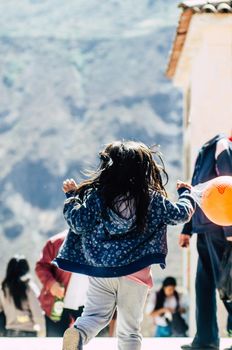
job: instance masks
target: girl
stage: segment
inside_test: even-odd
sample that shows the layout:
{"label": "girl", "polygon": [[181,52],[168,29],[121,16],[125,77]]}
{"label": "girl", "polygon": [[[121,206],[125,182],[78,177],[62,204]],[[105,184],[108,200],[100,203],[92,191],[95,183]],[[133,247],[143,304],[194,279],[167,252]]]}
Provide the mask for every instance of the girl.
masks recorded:
{"label": "girl", "polygon": [[5,278],[2,283],[0,291],[0,312],[3,312],[5,316],[6,322],[4,335],[8,337],[20,337],[45,336],[45,320],[37,298],[37,290],[35,290],[35,285],[30,282],[29,267],[27,260],[21,256],[15,256],[10,260],[8,264]]}
{"label": "girl", "polygon": [[[154,319],[156,326],[155,337],[164,337],[177,336],[177,334],[173,334],[173,332],[171,328],[170,323],[172,319],[172,315],[177,312],[181,314],[186,312],[186,308],[183,302],[182,297],[176,290],[176,279],[172,277],[168,277],[164,279],[162,284],[162,288],[156,293],[150,295],[149,300],[146,307],[146,313],[150,315]],[[182,334],[178,334],[178,336],[186,336],[185,332],[188,329],[185,329]]]}
{"label": "girl", "polygon": [[76,320],[74,327],[67,330],[64,335],[63,350],[75,350],[80,349],[104,327],[109,323],[117,305],[118,322],[117,331],[119,350],[139,350],[141,346],[140,326],[143,315],[143,311],[148,289],[153,285],[149,266],[155,263],[164,268],[167,251],[166,232],[167,224],[173,225],[188,221],[194,212],[195,203],[190,194],[189,186],[178,182],[179,200],[176,204],[168,200],[161,176],[162,172],[166,174],[163,168],[154,161],[151,150],[142,143],[131,141],[122,142],[117,141],[108,145],[100,155],[100,165],[97,171],[87,180],[78,185],[72,180],[66,180],[63,184],[63,190],[69,198],[65,201],[64,210],[64,216],[70,228],[69,233],[55,261],[60,268],[89,275],[90,286],[87,295],[87,301],[82,316]]}

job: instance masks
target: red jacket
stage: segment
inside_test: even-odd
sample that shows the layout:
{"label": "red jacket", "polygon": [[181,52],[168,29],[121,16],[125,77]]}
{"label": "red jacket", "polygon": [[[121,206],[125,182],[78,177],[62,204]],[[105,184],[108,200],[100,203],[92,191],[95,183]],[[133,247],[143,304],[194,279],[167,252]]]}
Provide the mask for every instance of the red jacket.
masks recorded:
{"label": "red jacket", "polygon": [[56,267],[55,265],[51,264],[52,261],[56,256],[68,232],[67,230],[53,236],[48,240],[43,249],[41,258],[36,264],[35,271],[38,277],[42,284],[42,289],[39,298],[42,308],[45,312],[47,316],[50,316],[54,300],[54,296],[50,293],[50,289],[52,285],[56,282],[58,282],[64,286],[66,290],[68,284],[71,276],[71,272],[64,271]]}

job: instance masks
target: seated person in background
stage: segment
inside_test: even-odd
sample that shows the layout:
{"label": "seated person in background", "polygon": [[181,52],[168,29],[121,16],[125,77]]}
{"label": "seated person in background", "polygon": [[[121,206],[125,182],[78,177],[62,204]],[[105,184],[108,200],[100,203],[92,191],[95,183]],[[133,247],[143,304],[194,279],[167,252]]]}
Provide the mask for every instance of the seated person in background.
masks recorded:
{"label": "seated person in background", "polygon": [[22,256],[16,256],[9,260],[7,268],[6,275],[1,285],[0,294],[0,313],[2,312],[5,317],[5,327],[3,335],[7,337],[26,337],[45,336],[45,319],[37,297],[38,297],[39,291],[36,285],[31,281],[31,277],[29,274],[29,265],[27,260]]}
{"label": "seated person in background", "polygon": [[181,334],[174,334],[171,324],[174,320],[173,316],[177,313],[182,314],[186,312],[186,308],[183,302],[183,298],[176,290],[176,279],[172,277],[168,277],[163,280],[162,287],[159,291],[150,294],[147,304],[146,309],[146,313],[153,318],[154,322],[156,326],[154,336],[157,337],[183,336],[186,336],[186,331]]}

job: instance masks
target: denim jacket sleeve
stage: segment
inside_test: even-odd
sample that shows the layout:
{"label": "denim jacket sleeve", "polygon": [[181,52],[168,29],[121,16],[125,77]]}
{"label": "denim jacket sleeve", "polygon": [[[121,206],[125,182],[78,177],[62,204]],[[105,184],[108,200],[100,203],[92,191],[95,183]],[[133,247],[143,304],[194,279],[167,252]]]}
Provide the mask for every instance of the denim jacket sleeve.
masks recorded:
{"label": "denim jacket sleeve", "polygon": [[83,233],[92,229],[94,225],[98,222],[100,218],[101,212],[100,200],[97,194],[96,190],[92,190],[85,195],[82,201],[77,194],[77,197],[73,192],[73,196],[69,192],[68,197],[69,197],[65,202],[63,211],[64,217],[72,231],[75,233],[79,234]]}
{"label": "denim jacket sleeve", "polygon": [[156,195],[157,200],[155,201],[157,207],[156,209],[160,216],[162,222],[168,225],[176,225],[182,223],[188,222],[191,218],[195,210],[195,201],[191,196],[189,190],[185,188],[178,189],[179,196],[179,200],[175,203],[171,201],[165,197],[160,195]]}

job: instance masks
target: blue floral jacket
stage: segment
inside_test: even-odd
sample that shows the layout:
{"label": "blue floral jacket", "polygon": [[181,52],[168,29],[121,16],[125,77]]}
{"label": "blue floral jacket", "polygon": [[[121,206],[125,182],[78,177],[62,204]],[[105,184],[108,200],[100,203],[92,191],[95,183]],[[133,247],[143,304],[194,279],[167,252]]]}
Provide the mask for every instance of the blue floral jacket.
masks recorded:
{"label": "blue floral jacket", "polygon": [[137,271],[152,264],[159,264],[163,269],[165,266],[165,258],[167,254],[167,239],[166,237],[167,225],[174,225],[189,221],[195,209],[195,203],[188,189],[182,188],[179,192],[179,202],[173,203],[157,192],[153,192],[149,206],[146,222],[146,226],[143,232],[136,228],[134,217],[127,219],[123,218],[113,211],[104,207],[102,199],[98,190],[93,189],[86,194],[83,200],[76,196],[72,196],[66,200],[64,207],[64,216],[70,228],[69,232],[56,258],[53,263],[60,268],[68,271],[81,273],[92,276],[99,277],[115,277],[127,275]]}

